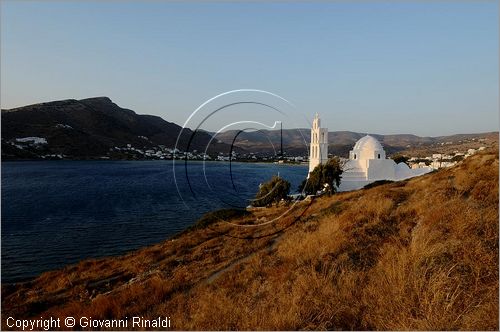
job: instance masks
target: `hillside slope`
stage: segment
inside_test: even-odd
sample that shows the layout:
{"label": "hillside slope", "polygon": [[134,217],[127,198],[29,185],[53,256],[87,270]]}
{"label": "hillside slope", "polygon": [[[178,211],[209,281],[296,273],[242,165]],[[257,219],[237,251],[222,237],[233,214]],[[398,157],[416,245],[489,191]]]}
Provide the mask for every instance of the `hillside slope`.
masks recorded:
{"label": "hillside slope", "polygon": [[[498,330],[498,151],[490,150],[467,159],[456,167],[439,171],[409,180],[317,199],[311,203],[303,202],[268,227],[242,228],[205,217],[202,225],[163,243],[120,257],[85,261],[59,271],[47,272],[29,283],[2,286],[2,325],[5,330],[5,317],[91,316],[95,319],[169,316],[174,329],[218,330],[247,329],[302,329],[455,330],[459,329]],[[231,222],[245,224],[261,223],[281,214],[287,207],[254,210],[252,214],[233,218]]]}
{"label": "hillside slope", "polygon": [[[174,148],[178,136],[182,128],[178,125],[164,120],[157,116],[137,114],[131,110],[121,108],[106,97],[96,97],[87,99],[77,100],[71,99],[37,104],[1,111],[2,140],[2,157],[7,158],[27,158],[36,156],[36,151],[27,151],[5,143],[16,138],[31,137],[41,137],[46,139],[48,146],[39,146],[47,154],[62,154],[69,157],[82,158],[88,158],[106,156],[112,147],[124,147],[128,144],[140,148],[146,148],[159,145],[163,145],[169,148]],[[204,132],[197,132],[190,146],[190,150],[196,149],[203,151],[212,137]],[[181,138],[179,149],[185,150],[192,131],[186,128]],[[224,144],[213,142],[209,151],[229,151],[229,147]]]}
{"label": "hillside slope", "polygon": [[[39,159],[56,155],[60,158],[75,159],[94,159],[102,157],[113,159],[141,159],[139,155],[118,150],[113,147],[125,148],[129,143],[132,147],[144,150],[160,146],[174,149],[181,127],[157,116],[138,114],[131,110],[118,106],[107,97],[97,97],[79,100],[70,99],[36,104],[1,111],[2,151],[2,160],[17,159]],[[466,152],[468,148],[477,148],[481,146],[489,146],[498,141],[498,133],[480,133],[435,137],[421,137],[407,134],[389,135],[373,135],[383,144],[388,155],[399,152],[424,156],[434,153],[452,152],[456,150]],[[281,138],[279,130],[266,130],[240,133],[234,129],[220,133],[212,142],[208,149],[209,154],[228,153],[236,135],[234,150],[239,153],[250,152],[266,155],[274,155],[279,152]],[[310,129],[284,129],[283,134],[284,152],[290,156],[307,156],[310,139]],[[347,157],[355,142],[365,134],[347,131],[331,131],[329,135],[329,150],[331,154]],[[194,135],[189,150],[204,151],[213,134],[200,130]],[[17,139],[35,137],[44,138],[47,144],[18,144]],[[187,144],[192,134],[192,130],[186,129],[180,141],[180,150],[186,150]]]}
{"label": "hillside slope", "polygon": [[[456,150],[465,151],[469,148],[477,148],[482,145],[489,146],[498,141],[498,133],[480,133],[476,134],[460,134],[447,136],[431,137],[423,137],[407,134],[398,134],[388,135],[370,134],[380,141],[389,155],[400,152],[402,152],[412,155],[420,155],[425,156],[434,153],[442,153]],[[227,144],[232,144],[235,135],[239,134],[235,145],[249,152],[273,152],[279,148],[280,140],[280,130],[265,130],[239,133],[237,130],[230,130],[217,134],[217,139]],[[302,129],[283,129],[283,141],[284,151],[290,155],[308,155],[308,148],[306,143],[310,142],[310,129],[300,128]],[[343,157],[347,157],[355,142],[367,134],[348,131],[330,131],[328,134],[329,148],[329,153]]]}

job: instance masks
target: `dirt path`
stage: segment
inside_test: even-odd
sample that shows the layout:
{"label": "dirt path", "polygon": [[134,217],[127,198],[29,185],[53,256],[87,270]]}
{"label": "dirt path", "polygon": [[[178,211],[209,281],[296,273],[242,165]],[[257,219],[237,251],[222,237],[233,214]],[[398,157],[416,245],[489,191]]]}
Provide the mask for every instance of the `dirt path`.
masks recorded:
{"label": "dirt path", "polygon": [[[257,254],[263,251],[269,253],[273,251],[285,233],[281,232],[274,236],[274,237],[270,244],[263,248],[246,256],[236,259],[230,263],[225,267],[216,271],[206,278],[199,283],[211,284],[213,282],[224,273],[229,271],[239,264],[243,263],[249,260]],[[308,205],[301,214],[297,217],[293,223],[298,222],[312,204],[315,199],[311,199],[310,203]]]}
{"label": "dirt path", "polygon": [[263,251],[267,251],[269,253],[274,250],[278,242],[282,237],[284,233],[281,233],[273,238],[272,243],[267,246],[261,249],[246,256],[238,258],[225,267],[216,271],[206,278],[203,282],[207,284],[210,284],[217,279],[217,278],[237,265],[245,262],[249,260],[257,254]]}

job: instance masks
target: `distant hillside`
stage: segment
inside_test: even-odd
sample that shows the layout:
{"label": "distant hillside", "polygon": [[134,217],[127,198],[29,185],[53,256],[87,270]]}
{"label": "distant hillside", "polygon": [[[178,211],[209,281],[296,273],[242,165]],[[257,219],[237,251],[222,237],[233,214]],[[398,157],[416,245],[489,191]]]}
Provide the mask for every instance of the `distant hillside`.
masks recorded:
{"label": "distant hillside", "polygon": [[[464,140],[488,138],[492,141],[498,141],[498,133],[461,134],[457,135],[434,137],[424,137],[408,134],[383,135],[369,133],[381,142],[389,155],[397,152],[417,150],[432,151],[442,151],[441,146],[437,146],[443,142],[451,142],[455,145],[460,145]],[[280,140],[280,130],[261,130],[263,131],[246,132],[240,133],[237,138],[235,145],[243,149],[248,152],[271,152],[275,150],[279,150]],[[284,151],[290,155],[308,155],[307,146],[305,143],[310,143],[310,129],[301,128],[299,129],[283,129],[283,141]],[[355,142],[367,134],[347,131],[334,131],[329,133],[329,153],[340,156],[347,157]],[[217,135],[217,139],[230,145],[238,131],[230,130]]]}
{"label": "distant hillside", "polygon": [[[2,158],[26,158],[35,157],[39,154],[60,154],[77,158],[92,158],[109,155],[110,147],[123,147],[128,144],[138,148],[146,148],[159,145],[163,145],[169,148],[173,148],[181,128],[179,125],[164,120],[158,116],[146,115],[140,115],[131,110],[119,107],[107,97],[99,97],[81,100],[66,100],[43,103],[1,111],[2,146]],[[15,145],[6,142],[25,137],[40,137],[46,140],[48,144],[38,144],[35,149],[23,149]],[[211,138],[209,134],[197,131],[189,150],[197,149],[203,151]],[[192,133],[189,129],[184,131],[181,141],[181,149],[185,148]],[[213,142],[210,151],[229,150],[226,145]]]}
{"label": "distant hillside", "polygon": [[[468,158],[457,166],[408,180],[316,199],[311,203],[303,201],[274,223],[255,228],[231,226],[220,219],[246,225],[266,223],[291,208],[287,206],[258,209],[245,213],[223,212],[207,214],[194,227],[175,238],[124,256],[84,261],[57,271],[48,272],[31,281],[15,285],[2,285],[2,328],[6,330],[6,319],[10,316],[20,319],[47,317],[91,317],[95,319],[121,319],[134,316],[147,318],[170,317],[173,330],[498,330],[499,288],[498,150],[491,149]],[[134,329],[130,320],[127,330]]]}
{"label": "distant hillside", "polygon": [[[62,100],[26,106],[12,109],[1,110],[2,160],[17,159],[30,159],[56,155],[63,158],[74,159],[93,159],[103,157],[113,159],[136,159],[145,158],[144,154],[116,149],[129,145],[143,151],[161,146],[173,149],[181,127],[157,116],[136,114],[134,111],[120,107],[105,96],[80,100]],[[485,133],[436,137],[421,137],[407,134],[393,135],[372,135],[380,140],[389,155],[398,152],[408,152],[412,154],[426,154],[434,152],[445,152],[441,143],[447,143],[446,150],[463,149],[469,147],[477,147],[481,144],[465,145],[475,139],[478,144],[480,138],[498,142],[498,133]],[[234,152],[274,155],[280,151],[280,130],[264,130],[260,131],[239,133],[235,142]],[[290,156],[307,156],[310,139],[310,129],[284,129],[283,134],[284,152]],[[347,131],[329,132],[329,154],[347,157],[355,142],[366,134]],[[231,130],[219,134],[211,143],[207,153],[214,155],[220,152],[227,154],[238,131]],[[202,130],[194,135],[189,150],[203,152],[213,134]],[[185,151],[193,131],[185,129],[180,141],[180,150]],[[18,142],[18,139],[36,139],[32,142]]]}

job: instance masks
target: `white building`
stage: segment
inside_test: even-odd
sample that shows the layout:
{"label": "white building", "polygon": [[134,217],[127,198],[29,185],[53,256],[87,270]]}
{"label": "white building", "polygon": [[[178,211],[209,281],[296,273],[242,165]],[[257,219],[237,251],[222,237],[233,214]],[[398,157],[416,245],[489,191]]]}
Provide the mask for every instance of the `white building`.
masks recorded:
{"label": "white building", "polygon": [[359,189],[370,183],[380,180],[390,180],[395,181],[402,180],[427,173],[432,169],[428,167],[415,169],[411,169],[404,163],[397,164],[391,159],[387,159],[385,151],[379,141],[371,136],[368,135],[358,140],[349,154],[349,159],[344,166],[339,191],[345,191]]}
{"label": "white building", "polygon": [[318,114],[316,113],[312,126],[311,131],[311,139],[309,159],[309,173],[313,171],[316,166],[320,164],[326,163],[328,159],[328,132],[327,128],[321,128],[321,122]]}
{"label": "white building", "polygon": [[441,159],[442,159],[442,154],[438,153],[436,154],[432,154],[432,159],[436,160]]}

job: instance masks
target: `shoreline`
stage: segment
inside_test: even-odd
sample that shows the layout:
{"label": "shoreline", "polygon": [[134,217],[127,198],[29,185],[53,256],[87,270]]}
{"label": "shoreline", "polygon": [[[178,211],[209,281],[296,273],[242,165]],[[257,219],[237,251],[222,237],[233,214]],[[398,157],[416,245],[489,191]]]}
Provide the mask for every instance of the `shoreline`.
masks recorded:
{"label": "shoreline", "polygon": [[[110,159],[2,159],[0,163],[17,162],[153,162],[151,161],[160,162],[172,162],[174,159]],[[303,162],[299,163],[293,162],[278,163],[274,161],[248,161],[239,160],[231,162],[234,164],[236,163],[245,164],[271,164],[293,166],[307,166],[309,162]],[[203,163],[214,163],[229,164],[229,161],[204,160],[188,160],[188,162]],[[184,162],[184,160],[180,159],[175,159],[178,163]]]}
{"label": "shoreline", "polygon": [[[241,312],[238,308],[267,312],[272,305],[272,317],[284,317],[291,330],[323,328],[338,311],[337,303],[346,303],[347,316],[342,312],[331,329],[382,330],[398,310],[406,310],[405,317],[413,318],[412,310],[421,303],[419,299],[439,296],[433,307],[441,310],[443,303],[450,303],[450,309],[443,313],[455,328],[486,330],[497,328],[495,319],[485,320],[483,315],[498,311],[498,297],[492,295],[498,288],[498,272],[478,281],[477,287],[469,287],[471,276],[467,271],[498,270],[498,251],[492,244],[498,241],[498,172],[498,151],[489,151],[470,158],[458,166],[398,183],[389,183],[366,189],[317,198],[309,205],[296,208],[269,229],[236,229],[218,221],[219,216],[153,244],[121,255],[82,260],[77,263],[43,273],[35,278],[14,284],[2,283],[2,307],[5,318],[30,319],[37,317],[89,317],[103,319],[139,316],[149,319],[164,315],[171,317],[174,330],[286,329],[267,319],[244,321],[237,326],[232,319]],[[274,207],[252,211],[253,215],[228,217],[230,221],[243,225],[266,221],[284,214],[280,207]],[[456,314],[479,302],[479,311],[470,311],[464,320],[456,323]],[[441,316],[426,317],[424,322],[433,329],[439,329],[442,324]],[[458,286],[463,284],[464,294],[457,301],[449,302],[449,293]],[[323,320],[318,322],[308,320],[324,313],[329,310]],[[288,316],[289,307],[303,316]],[[456,190],[466,190],[470,195],[456,195]],[[403,328],[405,322],[391,327],[396,330]],[[471,327],[469,319],[480,317]],[[464,266],[464,270],[453,270],[456,265]],[[467,218],[455,211],[467,211]],[[395,298],[403,298],[404,302],[391,302]],[[425,287],[406,288],[407,284]],[[236,302],[241,305],[237,308],[229,304]],[[382,314],[384,319],[380,321],[375,318]],[[310,303],[319,303],[311,308]]]}
{"label": "shoreline", "polygon": [[[77,262],[65,264],[59,268],[51,269],[42,272],[34,276],[30,277],[17,281],[13,281],[11,282],[0,280],[0,287],[18,286],[28,284],[33,281],[37,279],[46,273],[57,272],[61,272],[65,270],[70,268],[75,267],[84,262],[91,261],[97,261],[110,259],[114,259],[127,256],[138,252],[145,249],[163,244],[165,242],[172,241],[186,233],[192,232],[194,230],[190,228],[195,225],[200,218],[193,223],[185,229],[174,234],[158,242],[153,243],[129,250],[123,253],[114,255],[107,255],[94,257],[90,256],[79,260]],[[208,213],[213,211],[209,211]]]}
{"label": "shoreline", "polygon": [[[175,237],[193,225],[203,214],[223,207],[218,200],[209,198],[201,203],[192,200],[191,210],[176,217],[174,210],[184,208],[176,193],[172,174],[174,165],[171,160],[137,162],[117,161],[99,163],[90,161],[32,162],[4,162],[2,179],[6,185],[3,192],[11,199],[18,199],[15,207],[5,207],[2,224],[5,234],[3,239],[5,248],[20,246],[19,252],[15,255],[5,252],[6,258],[1,282],[10,284],[29,281],[45,272],[76,263],[83,259],[92,259],[126,254],[130,252]],[[303,178],[307,170],[304,166],[293,164],[247,163],[233,162],[233,171],[240,169],[243,180],[252,177],[254,173],[263,178],[268,178],[264,174],[290,174],[290,178]],[[122,244],[121,237],[110,236],[106,239],[94,229],[98,225],[114,221],[122,222],[127,221],[133,229],[137,229],[141,235]],[[76,245],[62,238],[57,240],[47,234],[55,230],[54,225],[63,227],[62,232],[69,235],[81,225],[85,230],[85,234],[93,234],[103,242],[92,241],[100,250],[93,249],[86,244],[86,240],[78,240]],[[34,237],[22,227],[17,227],[14,218],[21,218],[30,224],[38,225],[40,233],[49,240],[51,246],[29,242]],[[218,162],[212,161],[205,164],[208,173],[212,168],[215,176],[226,173],[229,168],[229,162]],[[73,217],[72,213],[60,205],[68,199],[71,205],[89,201],[90,206],[78,208],[79,213]],[[250,184],[243,184],[237,188],[243,190],[246,198],[253,198],[258,188],[258,182]],[[141,194],[136,198],[127,194],[125,199],[113,188],[115,181],[119,181],[119,188],[128,188]],[[12,189],[29,185],[33,179],[35,194],[50,198],[39,200],[32,195],[23,200],[27,193],[25,189]],[[159,227],[155,235],[146,235],[138,228],[151,222]],[[119,206],[117,214],[110,217],[101,217],[103,210],[110,211],[114,207],[101,207],[103,198],[106,205]],[[188,161],[188,168],[198,169],[200,173],[203,166],[202,161]],[[106,230],[122,227],[117,235],[124,235],[128,240],[127,229],[119,225],[110,225]],[[29,208],[38,201],[47,203],[47,208],[38,208],[31,212]],[[75,188],[81,188],[83,192],[91,192],[94,196],[85,198],[84,194],[71,194]],[[176,161],[175,168],[176,173],[184,171],[184,161]],[[125,211],[129,208],[123,201],[129,202],[133,206],[131,214],[125,215]],[[87,174],[92,180],[88,184],[79,174]],[[96,219],[87,229],[87,223],[94,214]],[[53,192],[56,187],[58,192],[67,194],[49,194],[48,190]],[[301,181],[292,181],[294,190]],[[151,205],[163,207],[155,212]],[[152,201],[146,198],[148,194],[155,195]],[[99,184],[101,180],[107,184],[103,187]],[[119,169],[118,176],[113,174]],[[200,188],[205,185],[200,181]],[[240,207],[246,206],[243,201]],[[29,248],[37,248],[36,252]],[[69,193],[72,197],[65,198]],[[64,255],[56,254],[63,251]],[[49,200],[53,195],[55,200]],[[33,262],[23,262],[28,259]],[[65,185],[69,181],[72,185]],[[143,219],[147,215],[148,221]],[[8,236],[12,232],[15,236]]]}

